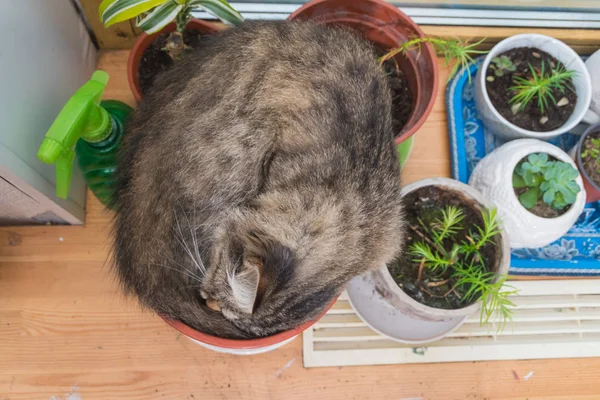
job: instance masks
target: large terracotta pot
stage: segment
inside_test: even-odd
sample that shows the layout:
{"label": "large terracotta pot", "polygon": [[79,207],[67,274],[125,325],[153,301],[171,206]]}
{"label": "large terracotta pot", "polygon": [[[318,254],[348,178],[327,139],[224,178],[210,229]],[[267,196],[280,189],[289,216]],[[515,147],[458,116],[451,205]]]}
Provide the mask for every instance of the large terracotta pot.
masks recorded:
{"label": "large terracotta pot", "polygon": [[[150,35],[143,33],[139,36],[131,50],[128,60],[127,67],[128,80],[130,88],[137,102],[140,102],[143,96],[139,86],[138,73],[140,62],[144,52],[159,35],[175,31],[176,26],[173,22],[157,33]],[[217,33],[221,30],[217,25],[198,19],[192,19],[186,24],[186,29],[198,31],[202,33],[211,34]]]}
{"label": "large terracotta pot", "polygon": [[[314,0],[309,2],[290,15],[289,20],[313,20],[320,23],[329,24],[339,24],[351,27],[360,33],[371,42],[384,49],[391,49],[408,40],[425,36],[419,27],[406,15],[393,6],[380,0]],[[405,56],[400,54],[396,58],[398,64],[408,80],[409,87],[413,95],[413,110],[409,119],[401,131],[396,134],[396,145],[412,136],[422,125],[433,108],[437,92],[438,78],[437,60],[434,50],[430,44],[425,44],[420,51],[416,49],[408,52]]]}

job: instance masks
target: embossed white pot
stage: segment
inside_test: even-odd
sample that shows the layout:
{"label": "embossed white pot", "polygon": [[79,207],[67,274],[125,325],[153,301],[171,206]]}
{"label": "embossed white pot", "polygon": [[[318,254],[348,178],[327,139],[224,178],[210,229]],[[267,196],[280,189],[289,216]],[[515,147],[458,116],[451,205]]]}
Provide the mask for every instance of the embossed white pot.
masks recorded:
{"label": "embossed white pot", "polygon": [[[520,34],[505,39],[497,44],[488,54],[478,72],[475,83],[475,101],[479,116],[489,130],[506,141],[521,138],[533,138],[547,140],[554,138],[573,129],[582,119],[588,111],[592,97],[590,76],[580,56],[564,43],[554,38],[539,34]],[[509,50],[521,47],[535,47],[551,55],[564,64],[567,69],[577,71],[573,80],[578,98],[574,111],[564,125],[554,130],[546,132],[534,132],[516,126],[503,117],[492,104],[486,89],[486,72],[493,58]]]}
{"label": "embossed white pot", "polygon": [[577,169],[576,165],[569,155],[559,148],[543,141],[532,139],[520,139],[505,144],[495,150],[479,162],[471,174],[469,184],[476,188],[498,208],[498,212],[503,221],[505,230],[508,234],[511,248],[538,248],[549,244],[564,235],[573,225],[583,211],[586,196],[581,176],[575,180],[581,188],[575,202],[567,212],[557,218],[542,218],[530,212],[522,206],[514,192],[512,184],[512,175],[515,168],[522,159],[533,153],[546,153],[561,161],[567,162]]}
{"label": "embossed white pot", "polygon": [[[477,313],[481,307],[481,302],[479,301],[463,308],[451,310],[429,307],[415,300],[405,293],[392,278],[386,265],[371,273],[376,289],[389,304],[404,314],[414,318],[426,321],[446,321],[460,317],[468,316]],[[446,178],[429,178],[407,185],[402,190],[403,196],[417,189],[428,186],[439,186],[457,192],[457,196],[462,196],[477,203],[483,208],[489,208],[493,206],[474,188],[461,182]],[[509,241],[506,233],[502,230],[500,250],[498,254],[496,271],[498,278],[507,275],[510,263],[510,252]]]}

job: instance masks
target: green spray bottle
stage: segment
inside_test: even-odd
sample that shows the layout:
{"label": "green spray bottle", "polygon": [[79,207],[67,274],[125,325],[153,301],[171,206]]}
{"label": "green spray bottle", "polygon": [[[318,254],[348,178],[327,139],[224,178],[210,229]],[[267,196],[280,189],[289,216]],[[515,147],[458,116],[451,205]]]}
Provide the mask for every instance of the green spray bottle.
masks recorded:
{"label": "green spray bottle", "polygon": [[49,164],[56,164],[56,197],[67,199],[68,195],[74,159],[76,153],[78,163],[88,186],[94,194],[105,206],[109,206],[116,186],[117,153],[125,132],[124,126],[133,109],[124,103],[112,100],[100,101],[109,78],[106,72],[98,70],[92,76],[67,102],[47,132],[37,155],[42,162]]}

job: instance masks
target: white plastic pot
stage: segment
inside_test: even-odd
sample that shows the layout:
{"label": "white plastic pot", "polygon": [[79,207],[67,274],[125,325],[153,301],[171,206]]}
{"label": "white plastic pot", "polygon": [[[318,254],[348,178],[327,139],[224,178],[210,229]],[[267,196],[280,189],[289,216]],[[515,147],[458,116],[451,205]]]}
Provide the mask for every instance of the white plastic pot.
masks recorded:
{"label": "white plastic pot", "polygon": [[[449,320],[471,315],[477,313],[481,307],[481,302],[479,301],[463,308],[451,310],[429,307],[415,300],[405,293],[393,279],[387,267],[386,265],[371,274],[376,289],[389,304],[402,313],[412,318],[433,322]],[[468,199],[473,200],[485,209],[493,206],[474,188],[458,181],[446,178],[432,178],[422,180],[406,186],[402,189],[403,196],[417,189],[428,186],[440,186],[457,192],[457,196],[461,195]],[[504,230],[501,234],[501,242],[496,271],[498,279],[508,273],[510,262],[510,250],[508,238]]]}
{"label": "white plastic pot", "polygon": [[514,192],[512,184],[512,177],[514,169],[521,160],[533,153],[545,153],[561,161],[570,163],[573,167],[577,169],[576,165],[569,155],[559,148],[548,143],[533,139],[522,139],[507,143],[493,151],[478,163],[471,175],[469,183],[479,191],[496,206],[510,240],[510,247],[515,248],[538,248],[549,244],[564,235],[574,224],[582,212],[585,204],[586,196],[581,175],[575,180],[581,189],[576,198],[575,202],[567,212],[556,218],[542,218],[530,212],[522,206]]}
{"label": "white plastic pot", "polygon": [[[578,125],[589,109],[592,95],[591,90],[591,79],[583,61],[568,45],[554,38],[538,34],[520,34],[508,38],[500,42],[489,52],[477,74],[475,85],[475,101],[479,116],[484,123],[485,127],[505,141],[521,138],[529,138],[549,140],[569,131]],[[560,127],[554,130],[546,132],[534,132],[516,126],[503,117],[492,104],[486,89],[486,72],[492,59],[505,52],[518,47],[535,47],[551,55],[564,64],[567,69],[576,71],[573,81],[578,98],[574,111],[568,120]]]}

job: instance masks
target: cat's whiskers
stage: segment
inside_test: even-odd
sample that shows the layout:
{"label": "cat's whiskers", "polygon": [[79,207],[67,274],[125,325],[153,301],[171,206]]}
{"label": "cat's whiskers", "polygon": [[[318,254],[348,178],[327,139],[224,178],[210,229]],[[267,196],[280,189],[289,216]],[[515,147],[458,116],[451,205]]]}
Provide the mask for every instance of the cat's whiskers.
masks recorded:
{"label": "cat's whiskers", "polygon": [[[192,260],[202,275],[204,275],[206,271],[203,263],[200,257],[197,247],[197,241],[196,237],[195,232],[192,231],[192,237],[196,255],[194,255],[185,242],[185,240],[178,216],[176,210],[174,210],[174,215],[178,232],[174,229],[174,235],[177,240],[187,254]],[[189,225],[189,218],[188,223]]]}
{"label": "cat's whiskers", "polygon": [[168,266],[169,265],[163,264],[151,264],[161,267],[176,271],[177,272],[181,273],[186,276],[192,279],[201,283],[202,282],[202,278],[197,276],[193,274],[187,270],[180,269]]}
{"label": "cat's whiskers", "polygon": [[188,273],[199,279],[202,279],[202,276],[195,274],[194,271],[188,268],[184,265],[172,259],[168,258],[167,257],[167,261],[173,264],[182,268],[182,270],[183,270]]}
{"label": "cat's whiskers", "polygon": [[[190,230],[193,242],[193,246],[196,257],[201,268],[199,268],[202,275],[205,275],[206,271],[206,268],[200,256],[198,242],[196,234],[197,230],[193,228],[191,223],[186,213],[182,208],[183,213],[188,223],[188,226]],[[196,209],[194,208],[193,220],[196,221]]]}

